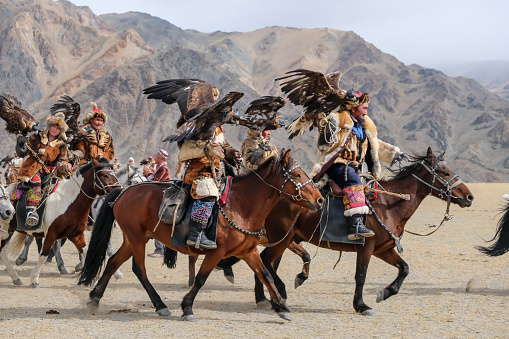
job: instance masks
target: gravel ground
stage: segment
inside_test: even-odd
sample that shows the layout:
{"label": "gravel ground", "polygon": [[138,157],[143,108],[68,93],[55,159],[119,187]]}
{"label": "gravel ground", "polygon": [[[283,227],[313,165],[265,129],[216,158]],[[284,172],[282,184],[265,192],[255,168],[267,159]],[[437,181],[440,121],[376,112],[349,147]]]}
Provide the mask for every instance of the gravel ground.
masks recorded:
{"label": "gravel ground", "polygon": [[[286,252],[280,267],[280,275],[287,284],[289,295],[288,304],[293,314],[293,321],[287,322],[280,319],[273,311],[255,308],[253,274],[244,262],[235,267],[235,286],[226,281],[220,271],[213,272],[195,302],[194,311],[198,321],[192,323],[181,321],[180,301],[187,292],[187,257],[179,255],[176,269],[170,270],[162,266],[162,259],[147,258],[149,278],[172,312],[171,317],[161,318],[155,313],[147,295],[131,270],[129,261],[122,268],[126,278],[119,280],[112,279],[96,314],[88,313],[86,307],[90,287],[76,286],[76,274],[61,276],[55,265],[43,267],[40,280],[41,289],[29,288],[29,275],[36,262],[36,251],[32,249],[27,263],[17,268],[25,285],[18,287],[13,285],[6,271],[0,265],[0,324],[3,336],[30,338],[66,337],[77,338],[168,338],[189,336],[196,337],[259,337],[282,338],[307,337],[390,338],[401,337],[434,338],[438,337],[455,338],[506,338],[509,334],[507,307],[509,303],[509,255],[489,259],[473,248],[494,235],[499,211],[505,202],[501,197],[509,191],[509,184],[468,184],[475,196],[473,208],[465,209],[451,207],[455,217],[430,237],[418,237],[406,234],[402,241],[404,249],[403,257],[410,266],[410,272],[399,294],[381,303],[376,303],[376,294],[397,276],[396,269],[375,258],[371,261],[364,291],[364,301],[375,310],[375,315],[368,317],[355,314],[352,307],[354,284],[355,253],[344,253],[338,266],[333,270],[339,253],[306,245],[312,256],[310,279],[297,289],[293,289],[293,280],[301,267],[300,258]],[[429,230],[426,224],[439,224],[445,210],[445,203],[431,197],[426,199],[408,224],[407,229],[423,233]],[[64,257],[70,272],[78,261],[75,248],[69,243],[62,248]],[[121,240],[120,230],[114,231],[114,244],[117,248]],[[146,253],[153,252],[153,243],[149,242]]]}

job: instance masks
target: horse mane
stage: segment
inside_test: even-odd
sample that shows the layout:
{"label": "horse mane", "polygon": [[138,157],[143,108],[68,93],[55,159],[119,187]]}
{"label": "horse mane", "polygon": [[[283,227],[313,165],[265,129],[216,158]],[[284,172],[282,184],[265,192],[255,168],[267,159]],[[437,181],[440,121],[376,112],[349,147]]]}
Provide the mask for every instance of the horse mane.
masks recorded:
{"label": "horse mane", "polygon": [[126,165],[125,167],[121,169],[117,172],[116,173],[117,177],[119,177],[125,175],[127,172],[128,174],[129,166],[133,171],[134,173],[138,172],[138,167],[137,167]]}
{"label": "horse mane", "polygon": [[233,178],[237,179],[246,179],[267,168],[272,166],[279,161],[279,157],[277,155],[273,155],[265,161],[255,170],[249,169],[246,173],[238,175]]}
{"label": "horse mane", "polygon": [[426,153],[425,155],[409,155],[410,161],[409,159],[410,164],[401,168],[396,170],[392,170],[391,168],[390,172],[394,175],[391,179],[384,181],[381,183],[391,180],[406,178],[407,177],[418,172],[422,166],[421,162],[423,161],[427,162],[428,157]]}
{"label": "horse mane", "polygon": [[[94,168],[92,161],[86,162],[83,166],[78,169],[78,173],[81,175],[86,172]],[[99,163],[95,168],[100,170],[106,167],[113,168],[113,165],[109,163],[109,162],[107,159],[103,158],[99,160]]]}

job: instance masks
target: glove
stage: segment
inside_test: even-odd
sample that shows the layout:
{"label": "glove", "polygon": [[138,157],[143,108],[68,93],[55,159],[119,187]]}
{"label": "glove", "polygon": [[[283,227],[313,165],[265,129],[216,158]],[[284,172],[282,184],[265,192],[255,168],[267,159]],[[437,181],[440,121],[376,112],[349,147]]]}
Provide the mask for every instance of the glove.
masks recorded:
{"label": "glove", "polygon": [[406,161],[410,161],[410,158],[406,153],[402,152],[397,152],[395,156],[395,160],[400,161],[400,162],[404,160]]}
{"label": "glove", "polygon": [[26,144],[27,140],[28,142],[28,138],[27,136],[19,135],[16,142],[16,148],[15,146],[17,156],[20,157],[25,157],[28,151]]}

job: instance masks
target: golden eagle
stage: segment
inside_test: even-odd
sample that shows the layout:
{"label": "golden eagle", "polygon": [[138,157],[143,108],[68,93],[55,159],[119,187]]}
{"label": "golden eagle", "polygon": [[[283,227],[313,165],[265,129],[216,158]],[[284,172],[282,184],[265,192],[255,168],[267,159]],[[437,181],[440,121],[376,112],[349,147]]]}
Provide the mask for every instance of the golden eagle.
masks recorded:
{"label": "golden eagle", "polygon": [[319,120],[326,117],[330,112],[346,102],[346,92],[339,88],[339,81],[342,75],[339,71],[325,75],[323,73],[302,69],[298,69],[285,73],[290,74],[276,79],[276,81],[285,80],[281,85],[281,89],[287,96],[291,103],[305,107],[304,114],[289,125],[288,128],[290,135],[290,139],[303,133],[308,126],[311,130],[313,126]]}
{"label": "golden eagle", "polygon": [[68,143],[72,140],[76,139],[80,137],[78,121],[79,121],[79,116],[81,112],[80,104],[74,101],[74,99],[67,95],[63,95],[50,109],[51,114],[54,115],[59,112],[62,112],[65,116],[65,121],[69,128],[66,134]]}
{"label": "golden eagle", "polygon": [[213,87],[210,83],[199,79],[168,79],[170,80],[159,81],[153,86],[144,89],[143,93],[148,95],[147,99],[153,99],[160,100],[167,104],[178,103],[181,114],[181,118],[178,124],[179,127],[186,121],[195,116],[203,112],[216,102],[219,91]]}
{"label": "golden eagle", "polygon": [[203,111],[193,116],[182,125],[174,132],[163,140],[163,142],[169,141],[171,142],[178,141],[184,141],[192,139],[197,140],[211,140],[215,133],[217,127],[219,127],[233,118],[232,108],[235,102],[242,98],[244,94],[239,92],[229,92],[226,96]]}
{"label": "golden eagle", "polygon": [[267,130],[274,130],[282,126],[282,122],[277,120],[283,116],[276,111],[285,106],[285,100],[281,97],[265,96],[251,102],[244,115],[234,119],[233,122],[246,127],[260,131]]}
{"label": "golden eagle", "polygon": [[7,122],[6,130],[10,133],[16,134],[21,133],[25,135],[29,132],[38,130],[38,125],[34,117],[21,107],[21,104],[15,97],[5,93],[0,96],[0,117]]}

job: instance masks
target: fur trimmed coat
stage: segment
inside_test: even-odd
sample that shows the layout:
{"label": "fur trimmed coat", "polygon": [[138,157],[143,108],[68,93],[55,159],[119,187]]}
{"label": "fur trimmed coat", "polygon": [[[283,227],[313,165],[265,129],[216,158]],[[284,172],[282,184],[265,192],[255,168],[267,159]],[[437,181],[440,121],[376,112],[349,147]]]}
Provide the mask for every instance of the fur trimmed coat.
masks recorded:
{"label": "fur trimmed coat", "polygon": [[51,172],[53,168],[56,168],[58,174],[65,174],[65,166],[68,162],[67,153],[67,146],[60,136],[50,142],[48,141],[47,133],[41,132],[32,134],[27,143],[30,148],[36,153],[38,158],[43,162],[47,170],[45,170],[42,164],[37,161],[33,154],[29,151],[28,156],[23,163],[18,174],[18,179],[22,181],[30,180],[37,172],[41,170],[47,174]]}
{"label": "fur trimmed coat", "polygon": [[[381,169],[380,161],[390,162],[402,153],[399,148],[384,142],[378,139],[376,126],[368,116],[365,116],[362,126],[366,136],[363,142],[359,140],[353,130],[351,134],[350,140],[342,154],[333,163],[344,163],[356,167],[361,165],[366,162],[369,170],[376,179],[380,179]],[[327,118],[323,120],[325,128],[322,129],[318,140],[319,158],[318,162],[314,165],[310,176],[312,177],[318,173],[322,167],[345,143],[348,131],[354,127],[354,122],[349,111],[345,111],[337,112],[333,111]],[[324,137],[327,131],[330,132],[328,136]]]}
{"label": "fur trimmed coat", "polygon": [[270,140],[262,137],[260,131],[256,130],[250,129],[247,136],[243,141],[241,147],[241,151],[243,159],[244,165],[249,168],[256,169],[268,159],[273,156],[278,156],[278,151],[276,146],[270,143]]}
{"label": "fur trimmed coat", "polygon": [[87,161],[93,158],[96,158],[99,153],[103,153],[104,157],[111,162],[114,157],[114,150],[112,137],[110,133],[103,127],[96,133],[89,123],[80,128],[80,132],[84,135],[76,144],[74,148],[75,151],[80,151],[82,154],[82,163]]}

